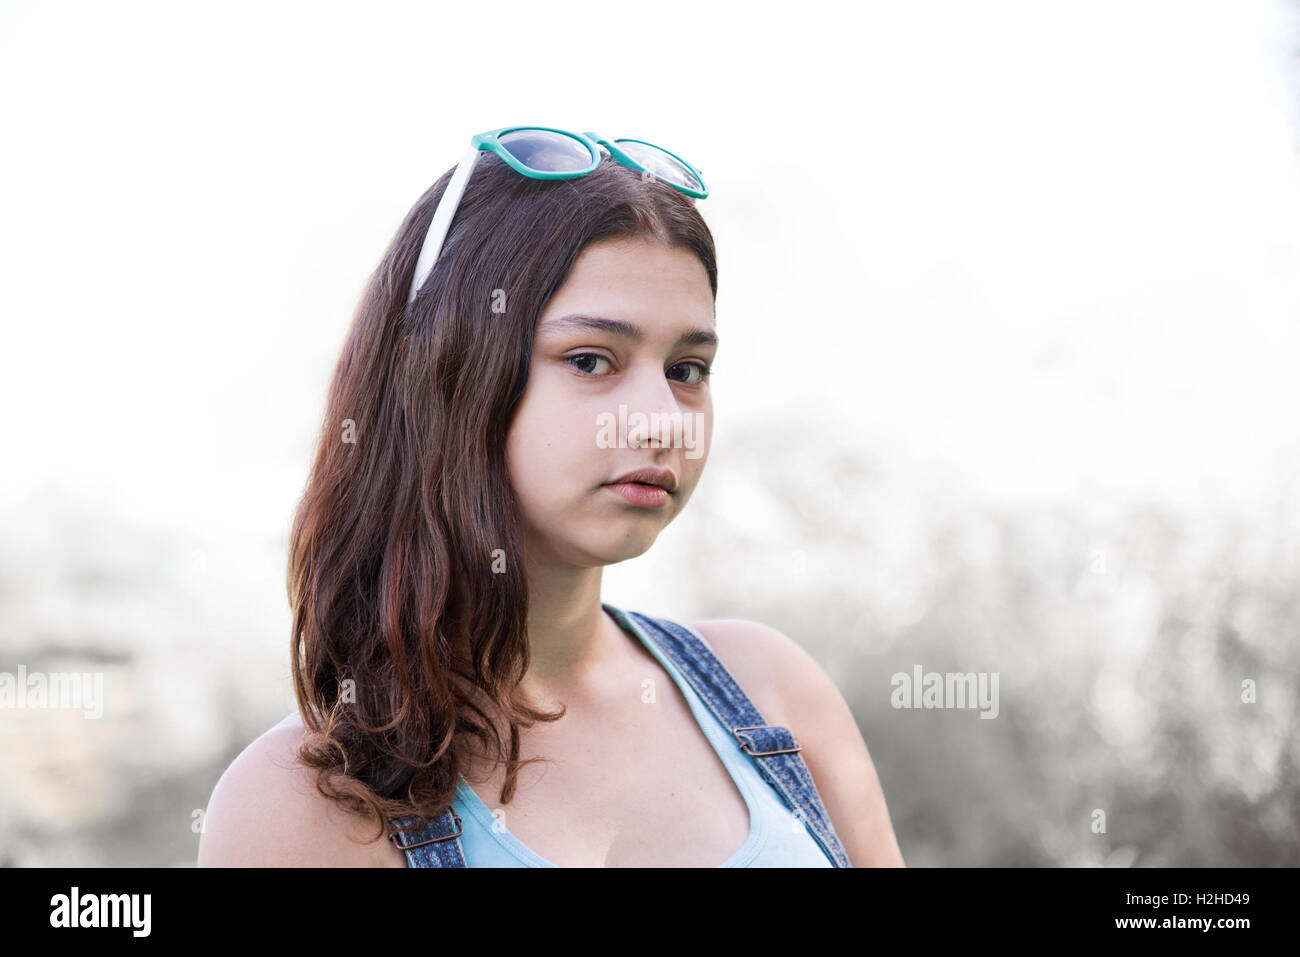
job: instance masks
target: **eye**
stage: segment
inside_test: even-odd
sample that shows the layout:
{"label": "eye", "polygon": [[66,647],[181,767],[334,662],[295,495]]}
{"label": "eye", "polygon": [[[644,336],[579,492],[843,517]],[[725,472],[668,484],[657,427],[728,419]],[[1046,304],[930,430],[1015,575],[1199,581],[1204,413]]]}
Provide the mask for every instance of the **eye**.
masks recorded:
{"label": "eye", "polygon": [[[600,367],[600,363],[611,364],[611,360],[604,356],[594,353],[583,353],[564,358],[578,374],[587,377],[601,377],[608,374],[597,371]],[[674,380],[693,386],[704,386],[712,373],[711,365],[696,361],[688,361],[675,364],[669,371],[687,369],[687,378],[669,376]],[[693,369],[694,378],[689,378]]]}
{"label": "eye", "polygon": [[712,372],[711,366],[702,362],[696,362],[692,361],[679,363],[670,368],[675,369],[682,369],[695,370],[696,374],[696,378],[689,381],[677,379],[689,385],[702,386],[707,382]]}
{"label": "eye", "polygon": [[[582,360],[589,363],[592,361],[598,363],[602,362],[609,363],[609,359],[598,354],[592,353],[585,353],[565,358],[565,361],[571,364]],[[593,377],[599,377],[600,374],[573,366],[574,369],[581,375]]]}

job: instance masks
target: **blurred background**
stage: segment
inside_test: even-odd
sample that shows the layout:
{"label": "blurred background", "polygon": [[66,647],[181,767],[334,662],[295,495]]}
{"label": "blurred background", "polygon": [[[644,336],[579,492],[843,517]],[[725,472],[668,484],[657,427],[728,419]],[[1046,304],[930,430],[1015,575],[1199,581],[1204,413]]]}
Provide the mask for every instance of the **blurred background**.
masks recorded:
{"label": "blurred background", "polygon": [[[1293,2],[1075,2],[703,4],[436,7],[419,3],[0,3],[0,410],[0,670],[102,674],[105,713],[0,706],[0,865],[193,865],[202,810],[220,773],[249,742],[293,710],[284,573],[288,524],[306,475],[330,373],[364,282],[411,205],[481,129],[530,122],[661,142],[700,167],[713,193],[701,206],[720,252],[715,442],[696,497],[646,556],[605,569],[605,601],[678,620],[749,618],[775,626],[809,649],[842,688],[872,754],[908,865],[1300,865],[1300,438],[1300,9]],[[999,675],[999,713],[893,707],[892,675],[923,671]]]}

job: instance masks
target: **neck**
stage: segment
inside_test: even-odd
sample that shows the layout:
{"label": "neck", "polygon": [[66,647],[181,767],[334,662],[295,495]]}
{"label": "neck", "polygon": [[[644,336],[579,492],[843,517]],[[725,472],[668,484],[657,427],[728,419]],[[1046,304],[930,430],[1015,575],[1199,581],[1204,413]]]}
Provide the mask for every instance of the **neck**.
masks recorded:
{"label": "neck", "polygon": [[599,675],[606,666],[619,659],[621,645],[612,638],[611,628],[615,626],[601,608],[601,567],[585,567],[551,561],[527,561],[529,608],[527,623],[530,663],[521,685],[527,696],[540,700],[561,696],[599,685]]}

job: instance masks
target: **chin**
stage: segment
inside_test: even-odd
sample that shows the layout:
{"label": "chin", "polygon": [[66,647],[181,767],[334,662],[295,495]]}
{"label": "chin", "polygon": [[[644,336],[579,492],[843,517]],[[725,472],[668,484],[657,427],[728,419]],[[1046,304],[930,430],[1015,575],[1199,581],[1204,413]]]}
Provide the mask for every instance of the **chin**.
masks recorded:
{"label": "chin", "polygon": [[610,565],[636,558],[646,553],[657,539],[660,529],[654,528],[635,531],[616,538],[606,536],[604,541],[594,542],[581,550],[590,556],[594,565]]}
{"label": "chin", "polygon": [[618,553],[617,557],[611,559],[611,564],[638,557],[646,553],[657,539],[657,534],[647,537],[643,540],[622,541],[616,549]]}
{"label": "chin", "polygon": [[676,515],[677,510],[655,514],[647,510],[615,508],[588,511],[578,518],[571,512],[565,513],[571,518],[567,523],[555,518],[539,528],[536,537],[537,541],[547,543],[542,550],[554,560],[585,567],[594,567],[618,563],[643,555],[651,548],[663,530]]}

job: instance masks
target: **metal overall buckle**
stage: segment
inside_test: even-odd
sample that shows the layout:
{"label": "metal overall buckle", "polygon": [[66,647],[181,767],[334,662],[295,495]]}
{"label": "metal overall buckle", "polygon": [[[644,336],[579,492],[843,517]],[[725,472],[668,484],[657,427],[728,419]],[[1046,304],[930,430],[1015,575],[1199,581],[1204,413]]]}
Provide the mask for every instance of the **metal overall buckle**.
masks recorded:
{"label": "metal overall buckle", "polygon": [[389,839],[394,842],[397,847],[403,850],[407,850],[425,845],[447,841],[462,836],[463,832],[461,818],[452,810],[452,814],[456,827],[455,833],[444,837],[435,837],[409,844],[402,844],[399,838],[399,833],[409,829],[403,828],[396,829],[389,834]]}
{"label": "metal overall buckle", "polygon": [[747,742],[740,737],[740,731],[757,730],[777,726],[767,725],[734,728],[732,732],[738,741],[741,749],[751,756],[756,757],[798,752],[802,750],[796,741],[795,747],[758,752],[751,750]]}

